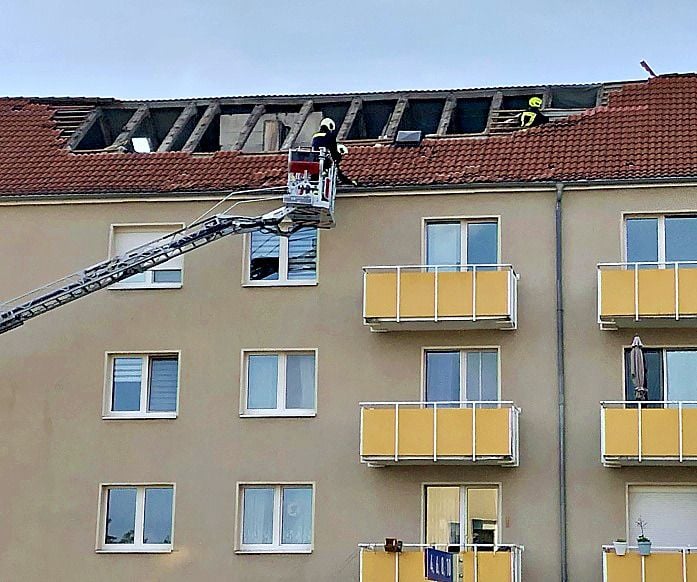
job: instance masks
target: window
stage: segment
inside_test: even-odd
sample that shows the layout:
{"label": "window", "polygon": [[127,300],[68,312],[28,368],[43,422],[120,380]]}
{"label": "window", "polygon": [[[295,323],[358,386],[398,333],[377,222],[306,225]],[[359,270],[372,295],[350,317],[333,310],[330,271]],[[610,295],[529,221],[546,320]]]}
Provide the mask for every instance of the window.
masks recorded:
{"label": "window", "polygon": [[150,137],[134,137],[131,139],[133,150],[137,153],[151,153],[154,149]]}
{"label": "window", "polygon": [[107,362],[109,370],[104,413],[106,418],[176,418],[178,405],[179,365],[179,355],[169,354],[146,354],[110,355]]}
{"label": "window", "polygon": [[[145,272],[137,274],[115,284],[110,288],[119,289],[179,288],[180,288],[183,280],[183,256],[180,255]],[[182,228],[183,224],[174,224],[170,225],[129,225],[113,227],[111,256],[123,254],[133,249],[151,242]]]}
{"label": "window", "polygon": [[172,551],[174,494],[174,485],[104,485],[101,490],[101,516],[98,550],[114,552],[159,552]]}
{"label": "window", "polygon": [[425,487],[425,543],[430,545],[435,544],[464,546],[470,544],[480,544],[491,545],[499,543],[498,518],[498,503],[499,491],[497,486],[471,485],[430,485]]}
{"label": "window", "polygon": [[287,237],[261,232],[252,232],[248,238],[248,258],[246,279],[249,284],[264,285],[293,285],[312,284],[316,283],[317,277],[318,237],[316,228],[303,228]]}
{"label": "window", "polygon": [[638,262],[651,262],[655,263],[691,261],[697,261],[697,216],[683,215],[676,216],[652,216],[626,218],[626,260],[631,263]]}
{"label": "window", "polygon": [[251,552],[270,552],[287,553],[312,551],[313,537],[313,486],[306,484],[278,485],[255,485],[240,486],[240,527],[239,550]]}
{"label": "window", "polygon": [[697,488],[693,487],[664,485],[666,486],[630,486],[628,496],[628,524],[627,539],[630,544],[635,543],[637,538],[640,534],[640,529],[636,522],[640,518],[645,522],[644,533],[652,542],[655,547],[668,547],[695,546],[697,542]]}
{"label": "window", "polygon": [[464,265],[496,265],[499,261],[498,234],[498,221],[494,219],[468,219],[466,220],[440,221],[427,221],[425,231],[426,240],[425,245],[426,264],[431,265],[455,266]]}
{"label": "window", "polygon": [[[697,401],[697,349],[659,349],[643,348],[646,365],[646,375],[649,401]],[[627,400],[635,400],[635,388],[631,380],[630,365],[630,349],[625,349],[625,391]],[[678,404],[669,404],[668,407],[674,407]],[[685,407],[697,405],[686,404]]]}
{"label": "window", "polygon": [[477,350],[457,349],[447,350],[426,350],[425,355],[425,400],[429,402],[488,401],[499,401],[498,361],[498,351],[485,349]]}
{"label": "window", "polygon": [[245,370],[243,392],[243,414],[259,416],[307,416],[314,415],[316,411],[316,351],[290,351],[286,352],[244,352]]}

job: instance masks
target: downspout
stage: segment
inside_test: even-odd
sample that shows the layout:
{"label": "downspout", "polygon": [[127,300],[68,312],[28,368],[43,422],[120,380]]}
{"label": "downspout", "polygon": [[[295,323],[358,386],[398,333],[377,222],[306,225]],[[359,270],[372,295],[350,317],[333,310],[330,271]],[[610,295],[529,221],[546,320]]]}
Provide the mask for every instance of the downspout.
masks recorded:
{"label": "downspout", "polygon": [[559,515],[560,537],[560,582],[568,582],[567,545],[567,495],[566,472],[566,429],[565,406],[565,373],[564,350],[564,330],[563,283],[562,279],[563,271],[562,216],[562,200],[564,188],[564,183],[558,182],[556,187],[555,224],[556,254],[556,324],[558,391],[558,462],[559,484]]}

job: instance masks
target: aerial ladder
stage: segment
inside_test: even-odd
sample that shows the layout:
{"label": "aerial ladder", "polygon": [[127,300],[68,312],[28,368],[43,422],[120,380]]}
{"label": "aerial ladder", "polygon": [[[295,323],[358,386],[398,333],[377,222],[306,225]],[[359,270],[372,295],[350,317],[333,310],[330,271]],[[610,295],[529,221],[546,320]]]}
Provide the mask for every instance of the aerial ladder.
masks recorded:
{"label": "aerial ladder", "polygon": [[[303,227],[329,229],[334,227],[334,204],[336,192],[336,167],[327,150],[300,149],[289,150],[287,184],[282,207],[259,216],[228,215],[228,211],[196,220],[192,224],[139,247],[91,266],[34,290],[0,305],[0,334],[19,327],[29,320],[166,262],[177,256],[182,255],[230,235],[260,232],[289,236]],[[259,189],[245,193],[267,191],[271,189]],[[234,196],[234,191],[221,202]]]}

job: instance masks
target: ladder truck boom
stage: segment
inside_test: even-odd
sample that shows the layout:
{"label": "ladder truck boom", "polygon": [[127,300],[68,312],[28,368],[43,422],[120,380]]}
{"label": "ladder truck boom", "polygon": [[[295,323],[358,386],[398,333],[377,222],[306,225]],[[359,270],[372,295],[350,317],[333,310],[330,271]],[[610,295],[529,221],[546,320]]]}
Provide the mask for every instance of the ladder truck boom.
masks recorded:
{"label": "ladder truck boom", "polygon": [[[243,234],[258,231],[288,236],[302,228],[309,227],[326,229],[334,226],[333,211],[334,207],[336,168],[329,163],[328,154],[323,150],[318,151],[290,150],[289,157],[288,191],[284,196],[284,206],[261,216],[235,216],[222,213],[197,221],[186,227],[151,242],[67,276],[0,305],[0,334],[19,327],[29,320],[142,272],[229,235]],[[304,158],[300,167],[292,161],[297,157]]]}

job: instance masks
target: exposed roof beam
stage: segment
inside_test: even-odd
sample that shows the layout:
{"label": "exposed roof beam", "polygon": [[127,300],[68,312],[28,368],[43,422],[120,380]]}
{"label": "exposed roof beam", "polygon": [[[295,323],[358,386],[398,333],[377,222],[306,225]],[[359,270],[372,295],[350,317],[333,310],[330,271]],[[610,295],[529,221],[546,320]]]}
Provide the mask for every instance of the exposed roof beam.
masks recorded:
{"label": "exposed roof beam", "polygon": [[306,100],[300,111],[296,117],[291,130],[284,141],[281,147],[282,150],[286,150],[292,148],[300,133],[308,117],[313,110],[314,104],[313,100]]}
{"label": "exposed roof beam", "polygon": [[362,107],[362,100],[359,96],[352,99],[352,100],[343,122],[337,136],[338,140],[345,140],[349,134],[355,120]]}
{"label": "exposed roof beam", "polygon": [[108,149],[112,149],[127,148],[131,138],[142,122],[149,114],[149,107],[143,103],[135,112],[123,128],[121,132]]}
{"label": "exposed roof beam", "polygon": [[76,148],[77,146],[96,122],[102,117],[103,113],[101,107],[97,107],[91,111],[77,130],[72,134],[67,143],[67,147],[70,149]]}
{"label": "exposed roof beam", "polygon": [[197,113],[197,108],[195,102],[192,101],[184,108],[168,132],[166,136],[158,148],[157,152],[166,152],[171,150],[174,144],[180,137],[182,132],[187,124]]}
{"label": "exposed roof beam", "polygon": [[216,116],[220,113],[220,105],[218,101],[214,101],[209,104],[207,108],[183,147],[182,151],[189,153],[193,153],[200,143],[203,136]]}
{"label": "exposed roof beam", "polygon": [[490,132],[492,121],[496,116],[501,107],[503,99],[503,91],[497,91],[493,97],[491,103],[485,131],[486,133]]}
{"label": "exposed roof beam", "polygon": [[404,113],[408,105],[408,99],[404,96],[399,98],[391,115],[389,120],[386,125],[382,137],[389,139],[394,139],[396,133]]}
{"label": "exposed roof beam", "polygon": [[450,95],[445,102],[438,126],[437,131],[437,135],[446,135],[457,105],[457,99],[454,95]]}
{"label": "exposed roof beam", "polygon": [[239,137],[233,147],[233,150],[241,150],[244,146],[257,123],[261,117],[265,112],[265,106],[261,104],[256,104],[242,127]]}

